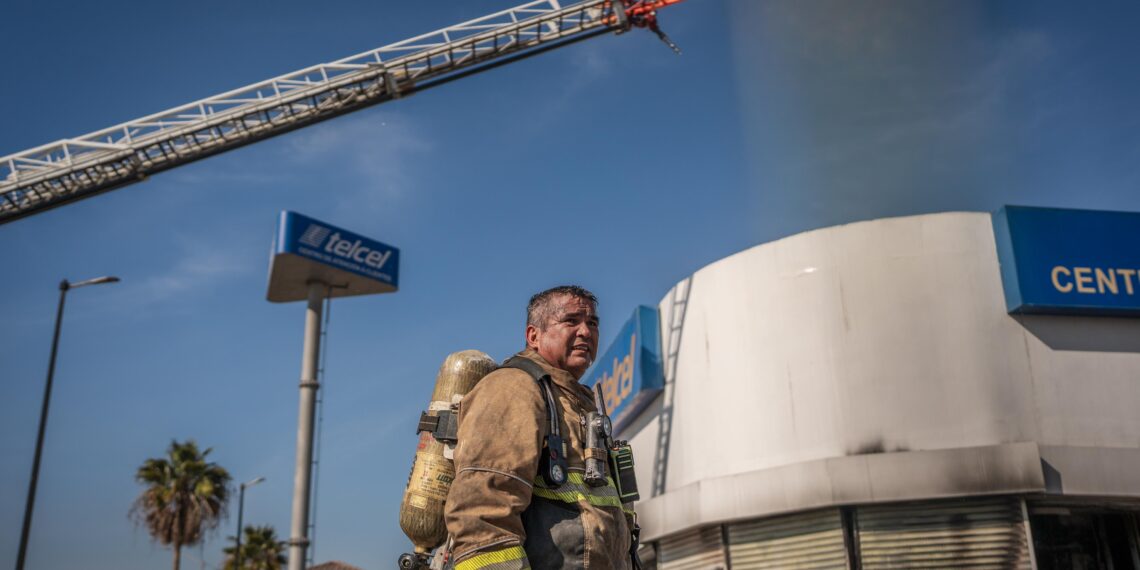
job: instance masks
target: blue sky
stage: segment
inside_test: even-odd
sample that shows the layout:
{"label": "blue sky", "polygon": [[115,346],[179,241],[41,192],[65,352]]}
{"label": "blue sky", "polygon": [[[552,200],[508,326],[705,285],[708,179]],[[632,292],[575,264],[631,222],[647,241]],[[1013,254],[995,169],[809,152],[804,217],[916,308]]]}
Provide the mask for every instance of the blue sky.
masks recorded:
{"label": "blue sky", "polygon": [[[340,559],[368,569],[388,567],[408,546],[395,521],[414,450],[414,426],[445,354],[474,347],[501,359],[521,347],[524,304],[531,292],[574,281],[600,294],[604,346],[637,304],[653,304],[679,279],[711,262],[756,244],[808,229],[863,219],[949,210],[993,210],[1005,203],[1140,211],[1140,92],[1135,3],[1107,3],[1094,10],[1059,2],[731,2],[692,0],[662,12],[663,26],[685,52],[678,58],[648,32],[599,38],[161,174],[143,183],[0,227],[0,374],[5,390],[0,417],[0,561],[15,558],[59,282],[115,273],[124,282],[70,293],[27,567],[144,569],[169,565],[169,553],[128,521],[136,467],[177,439],[194,438],[240,481],[263,475],[268,480],[247,493],[245,520],[288,533],[303,306],[265,302],[267,256],[278,211],[289,208],[400,247],[401,291],[392,295],[336,300],[331,307],[316,559]],[[306,66],[342,57],[511,6],[504,2],[409,3],[206,2],[183,8],[141,1],[85,2],[10,5],[0,21],[0,57],[7,77],[0,92],[0,155],[87,132]],[[232,518],[203,547],[187,551],[183,568],[216,567]]]}

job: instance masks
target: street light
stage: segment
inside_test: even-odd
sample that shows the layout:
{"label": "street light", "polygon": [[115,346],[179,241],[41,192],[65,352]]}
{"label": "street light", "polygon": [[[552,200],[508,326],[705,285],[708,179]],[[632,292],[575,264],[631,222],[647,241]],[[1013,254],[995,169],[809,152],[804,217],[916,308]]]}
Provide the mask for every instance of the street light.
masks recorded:
{"label": "street light", "polygon": [[241,570],[241,559],[242,555],[241,550],[242,523],[244,503],[244,493],[246,488],[251,487],[266,480],[265,477],[259,477],[239,485],[239,500],[238,523],[238,528],[236,538],[235,562],[234,569]]}
{"label": "street light", "polygon": [[40,418],[30,483],[26,501],[26,506],[20,540],[16,570],[23,570],[26,556],[26,552],[35,500],[43,444],[52,388],[54,371],[66,294],[68,290],[85,286],[119,282],[119,277],[105,276],[70,284],[65,278],[59,285],[60,293],[46,383]]}

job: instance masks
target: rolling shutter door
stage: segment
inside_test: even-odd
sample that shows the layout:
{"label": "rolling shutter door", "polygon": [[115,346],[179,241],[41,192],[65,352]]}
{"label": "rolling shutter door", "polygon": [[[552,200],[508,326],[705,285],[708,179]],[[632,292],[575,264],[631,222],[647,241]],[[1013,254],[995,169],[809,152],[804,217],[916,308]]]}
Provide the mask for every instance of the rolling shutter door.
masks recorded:
{"label": "rolling shutter door", "polygon": [[728,527],[729,550],[732,570],[775,569],[789,568],[800,569],[829,569],[844,570],[848,567],[841,516],[838,509],[824,510],[732,525]]}
{"label": "rolling shutter door", "polygon": [[724,553],[720,526],[712,526],[663,539],[659,542],[658,559],[658,569],[663,570],[711,570],[715,568],[725,568]]}
{"label": "rolling shutter door", "polygon": [[641,544],[638,550],[638,556],[642,564],[642,570],[658,570],[657,551],[655,544]]}
{"label": "rolling shutter door", "polygon": [[894,568],[1004,568],[1030,569],[1031,564],[1020,502],[1016,497],[916,504],[860,507],[857,511],[858,540],[862,567],[867,570]]}

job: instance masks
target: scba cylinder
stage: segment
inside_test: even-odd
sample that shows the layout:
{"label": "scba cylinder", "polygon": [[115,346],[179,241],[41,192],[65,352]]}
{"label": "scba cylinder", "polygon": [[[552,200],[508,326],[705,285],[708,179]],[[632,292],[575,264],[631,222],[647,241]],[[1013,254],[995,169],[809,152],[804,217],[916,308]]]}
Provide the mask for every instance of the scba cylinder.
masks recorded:
{"label": "scba cylinder", "polygon": [[[422,431],[420,435],[412,471],[404,495],[400,511],[400,527],[413,543],[416,555],[424,557],[445,540],[447,533],[443,518],[444,504],[455,474],[454,461],[445,455],[446,446],[435,439],[429,431]],[[496,362],[485,353],[473,349],[449,354],[440,368],[427,414],[432,417],[449,410],[485,376],[497,367]]]}

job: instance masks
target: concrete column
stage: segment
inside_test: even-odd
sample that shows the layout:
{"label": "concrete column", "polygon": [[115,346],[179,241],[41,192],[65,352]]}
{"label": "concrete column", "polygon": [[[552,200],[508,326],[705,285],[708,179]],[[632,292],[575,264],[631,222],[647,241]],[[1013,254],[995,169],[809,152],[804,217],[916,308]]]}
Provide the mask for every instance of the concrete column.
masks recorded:
{"label": "concrete column", "polygon": [[319,387],[317,379],[323,302],[327,284],[314,281],[308,283],[308,306],[306,312],[300,386],[300,395],[291,530],[289,545],[288,570],[304,570],[307,549],[309,545],[308,531],[316,392]]}

